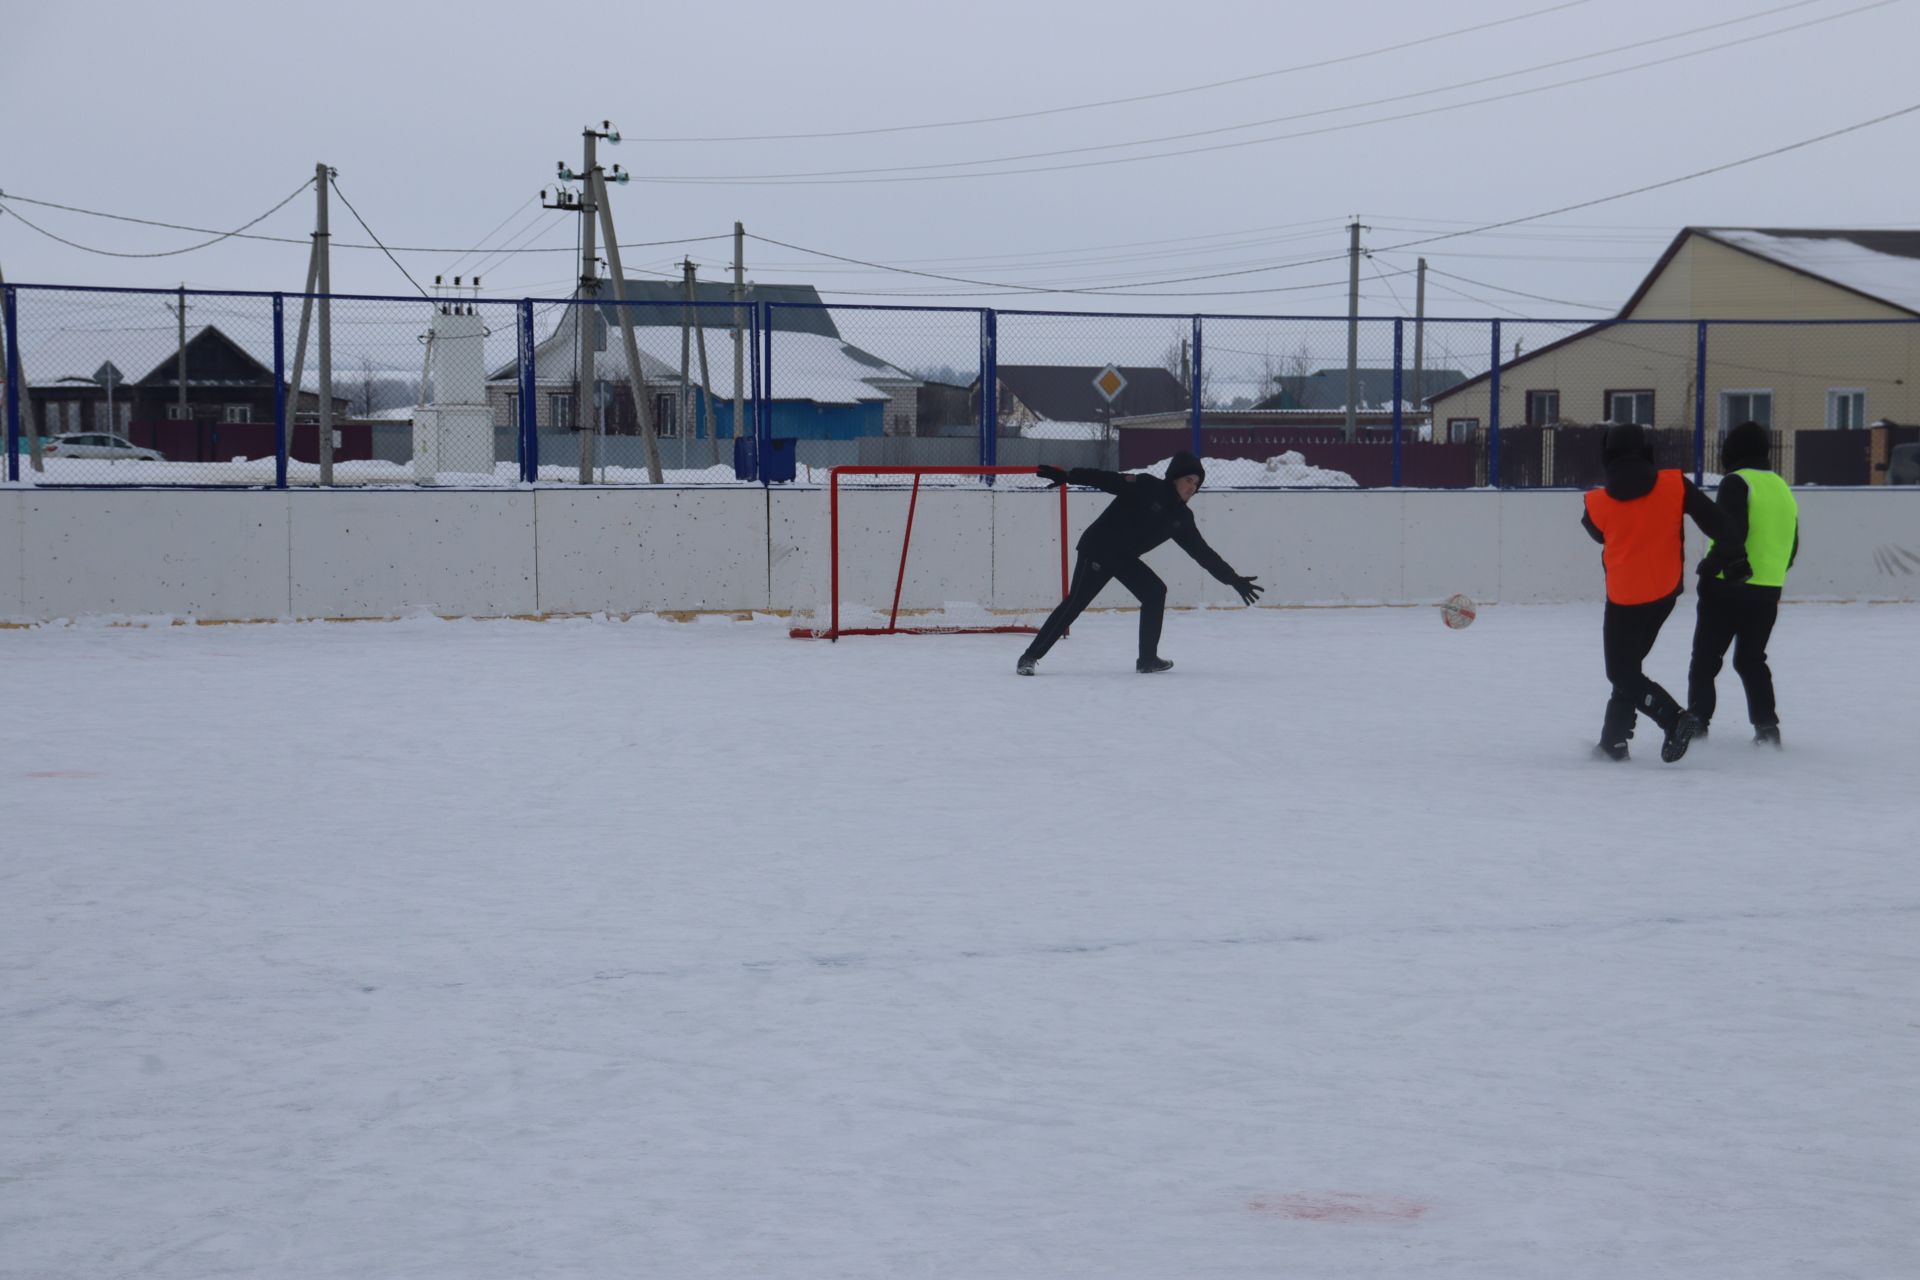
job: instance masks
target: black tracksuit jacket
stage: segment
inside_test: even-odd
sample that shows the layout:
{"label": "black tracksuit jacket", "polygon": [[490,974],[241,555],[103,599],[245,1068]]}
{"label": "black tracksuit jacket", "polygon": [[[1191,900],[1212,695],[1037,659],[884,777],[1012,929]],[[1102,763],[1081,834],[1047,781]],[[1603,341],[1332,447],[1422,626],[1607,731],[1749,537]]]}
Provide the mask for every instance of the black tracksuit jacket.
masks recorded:
{"label": "black tracksuit jacket", "polygon": [[1075,468],[1066,473],[1071,484],[1101,489],[1117,499],[1084,531],[1077,545],[1079,551],[1097,564],[1108,565],[1140,557],[1171,539],[1217,581],[1231,585],[1239,577],[1232,568],[1201,536],[1187,503],[1183,501],[1172,483],[1150,474],[1125,474],[1090,468]]}

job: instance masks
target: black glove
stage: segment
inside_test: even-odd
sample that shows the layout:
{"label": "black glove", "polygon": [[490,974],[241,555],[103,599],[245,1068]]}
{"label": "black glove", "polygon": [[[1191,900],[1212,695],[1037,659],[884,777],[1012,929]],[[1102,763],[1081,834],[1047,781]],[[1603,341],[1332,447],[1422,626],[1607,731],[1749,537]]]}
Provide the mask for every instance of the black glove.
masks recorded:
{"label": "black glove", "polygon": [[1063,486],[1068,483],[1068,473],[1059,467],[1043,464],[1036,467],[1036,473],[1039,477],[1048,481],[1055,487]]}
{"label": "black glove", "polygon": [[1743,555],[1736,557],[1719,553],[1706,555],[1700,562],[1696,570],[1703,579],[1720,575],[1730,582],[1745,582],[1753,575],[1750,561]]}
{"label": "black glove", "polygon": [[1233,577],[1229,583],[1239,595],[1244,605],[1252,606],[1265,589],[1256,584],[1256,577],[1251,575]]}

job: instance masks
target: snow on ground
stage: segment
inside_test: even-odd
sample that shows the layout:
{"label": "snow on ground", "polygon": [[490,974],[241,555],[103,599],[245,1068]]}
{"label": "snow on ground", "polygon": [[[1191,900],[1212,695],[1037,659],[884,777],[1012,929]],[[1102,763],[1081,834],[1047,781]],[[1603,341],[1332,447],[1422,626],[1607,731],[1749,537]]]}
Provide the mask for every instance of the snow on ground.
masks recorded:
{"label": "snow on ground", "polygon": [[[781,622],[444,622],[0,630],[6,766],[0,772],[0,1274],[53,1278],[1035,1277],[1898,1279],[1916,1274],[1915,911],[1912,708],[1889,694],[1911,662],[1920,609],[1790,606],[1774,644],[1788,750],[1755,751],[1729,675],[1713,738],[1664,767],[1644,731],[1624,767],[1586,758],[1602,709],[1598,607],[1488,608],[1470,631],[1447,632],[1433,610],[1235,610],[1170,616],[1167,677],[1133,676],[1131,614],[1088,615],[1030,680],[1011,674],[1019,636],[790,641]],[[1654,673],[1677,684],[1691,626],[1683,609],[1653,656]]]}

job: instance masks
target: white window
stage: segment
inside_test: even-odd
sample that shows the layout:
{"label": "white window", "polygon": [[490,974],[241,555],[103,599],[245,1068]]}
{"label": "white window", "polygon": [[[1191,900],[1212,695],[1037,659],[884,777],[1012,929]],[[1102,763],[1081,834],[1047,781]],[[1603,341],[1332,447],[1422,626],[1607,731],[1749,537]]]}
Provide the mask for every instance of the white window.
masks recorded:
{"label": "white window", "polygon": [[131,404],[121,399],[114,405],[114,426],[120,435],[125,436],[130,433],[131,409]]}
{"label": "white window", "polygon": [[223,421],[227,423],[251,423],[251,414],[249,406],[242,404],[229,404],[223,407]]}
{"label": "white window", "polygon": [[551,393],[549,397],[549,425],[551,430],[558,431],[574,430],[576,426],[575,407],[575,396],[569,393]]}
{"label": "white window", "polygon": [[184,420],[190,417],[190,410],[177,402],[168,402],[166,409],[166,419],[171,420]]}
{"label": "white window", "polygon": [[1557,390],[1531,390],[1526,393],[1526,424],[1533,426],[1542,426],[1560,421],[1560,394]]}
{"label": "white window", "polygon": [[1860,429],[1866,425],[1865,410],[1865,390],[1858,388],[1837,388],[1827,391],[1827,429],[1842,430]]}
{"label": "white window", "polygon": [[1753,421],[1771,429],[1772,422],[1773,392],[1768,389],[1730,389],[1722,392],[1720,398],[1721,415],[1719,431],[1722,435],[1743,422]]}
{"label": "white window", "polygon": [[656,432],[661,438],[676,438],[679,434],[678,396],[659,395],[654,398],[654,405]]}
{"label": "white window", "polygon": [[1603,404],[1606,420],[1611,423],[1633,423],[1650,426],[1654,424],[1655,395],[1651,389],[1629,389],[1625,390],[1609,390],[1604,393]]}
{"label": "white window", "polygon": [[508,392],[505,398],[507,414],[505,426],[518,427],[520,422],[520,397],[518,392]]}
{"label": "white window", "polygon": [[1480,427],[1480,420],[1476,418],[1448,418],[1447,423],[1447,439],[1449,443],[1471,443],[1477,435]]}

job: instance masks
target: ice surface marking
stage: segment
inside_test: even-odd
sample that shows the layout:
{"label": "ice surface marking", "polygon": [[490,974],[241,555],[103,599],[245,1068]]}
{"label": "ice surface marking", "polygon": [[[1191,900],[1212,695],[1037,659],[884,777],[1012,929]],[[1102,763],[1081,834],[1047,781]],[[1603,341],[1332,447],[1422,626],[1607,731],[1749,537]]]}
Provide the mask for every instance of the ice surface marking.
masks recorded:
{"label": "ice surface marking", "polygon": [[1293,1220],[1344,1223],[1381,1222],[1412,1222],[1426,1215],[1429,1205],[1405,1198],[1346,1192],[1316,1192],[1265,1196],[1251,1200],[1247,1207],[1254,1212]]}

